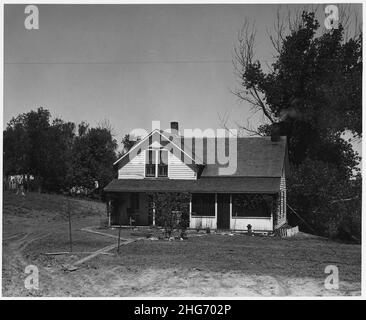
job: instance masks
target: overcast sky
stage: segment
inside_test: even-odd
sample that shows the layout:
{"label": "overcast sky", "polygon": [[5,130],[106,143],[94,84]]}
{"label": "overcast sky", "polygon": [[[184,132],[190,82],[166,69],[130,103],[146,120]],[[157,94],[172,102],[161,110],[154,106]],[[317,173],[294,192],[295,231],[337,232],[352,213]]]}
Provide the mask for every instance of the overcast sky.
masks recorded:
{"label": "overcast sky", "polygon": [[[50,110],[53,116],[79,123],[84,120],[93,125],[109,119],[120,142],[121,136],[135,128],[151,129],[151,120],[160,120],[163,128],[169,127],[169,121],[178,121],[181,128],[220,128],[219,114],[230,113],[231,125],[235,121],[245,123],[252,114],[247,105],[239,101],[231,92],[237,86],[232,64],[232,51],[238,31],[246,17],[255,22],[257,29],[257,55],[262,60],[271,62],[273,51],[265,31],[273,26],[278,5],[260,5],[39,5],[39,30],[25,30],[24,25],[24,5],[5,5],[4,125],[15,115],[41,106]],[[255,116],[250,119],[255,126],[260,120]],[[318,18],[324,19],[322,9]],[[300,6],[287,6],[296,10]]]}

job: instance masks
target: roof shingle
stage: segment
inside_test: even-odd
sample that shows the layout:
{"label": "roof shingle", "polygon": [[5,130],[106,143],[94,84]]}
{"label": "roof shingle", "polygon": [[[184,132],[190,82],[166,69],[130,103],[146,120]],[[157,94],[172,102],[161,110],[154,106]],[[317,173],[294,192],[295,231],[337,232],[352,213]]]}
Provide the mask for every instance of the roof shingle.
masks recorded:
{"label": "roof shingle", "polygon": [[180,192],[203,193],[214,193],[212,192],[222,193],[278,193],[280,186],[280,179],[275,177],[212,177],[210,178],[203,178],[196,180],[186,180],[154,178],[138,179],[113,179],[104,189],[104,191],[109,192]]}

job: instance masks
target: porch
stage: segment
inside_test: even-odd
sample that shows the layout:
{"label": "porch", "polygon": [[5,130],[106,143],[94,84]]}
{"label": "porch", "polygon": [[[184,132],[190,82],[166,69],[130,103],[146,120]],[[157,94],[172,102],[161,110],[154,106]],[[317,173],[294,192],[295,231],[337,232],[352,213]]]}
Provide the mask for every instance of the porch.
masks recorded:
{"label": "porch", "polygon": [[189,227],[193,229],[203,228],[246,231],[249,223],[254,231],[272,231],[286,221],[285,206],[285,193],[280,187],[281,177],[238,177],[234,178],[226,177],[218,177],[216,178],[202,178],[195,180],[150,178],[146,179],[115,179],[104,188],[108,198],[107,207],[109,225],[138,225],[142,226],[157,225],[153,210],[149,210],[149,194],[156,192],[186,193],[190,194],[189,207]]}
{"label": "porch", "polygon": [[[274,207],[270,205],[277,195],[230,193],[190,193],[189,206],[189,228],[194,229],[204,229],[208,228],[212,230],[218,229],[223,230],[245,231],[250,223],[253,231],[273,231],[275,223],[275,216]],[[108,223],[109,227],[118,226],[156,226],[158,225],[153,204],[147,192],[119,192],[117,193],[109,194],[107,203]],[[241,198],[252,199],[255,195],[259,200],[257,206],[250,208],[245,208],[239,205]]]}

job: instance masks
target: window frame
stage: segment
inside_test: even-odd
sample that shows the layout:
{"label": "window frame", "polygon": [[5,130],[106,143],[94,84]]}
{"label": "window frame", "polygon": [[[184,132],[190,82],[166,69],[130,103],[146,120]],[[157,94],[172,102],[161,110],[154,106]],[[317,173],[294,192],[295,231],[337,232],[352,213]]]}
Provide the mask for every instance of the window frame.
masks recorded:
{"label": "window frame", "polygon": [[[145,172],[144,177],[147,178],[169,178],[169,163],[163,164],[160,163],[160,158],[161,152],[166,152],[167,154],[167,162],[169,162],[169,150],[165,149],[146,149],[145,152]],[[166,175],[164,174],[160,174],[160,168],[164,168],[166,171]],[[155,168],[152,170],[154,174],[148,174],[148,168]],[[148,162],[149,158],[149,152],[152,152],[152,156],[151,161]]]}
{"label": "window frame", "polygon": [[[165,149],[159,149],[157,153],[158,154],[157,169],[157,177],[162,178],[167,178],[169,174],[168,169],[169,155],[169,151]],[[161,153],[166,151],[167,157],[166,156],[167,163],[160,163],[162,156],[161,158]],[[164,168],[165,171],[166,169],[166,175],[161,175],[160,172],[160,168]]]}
{"label": "window frame", "polygon": [[[152,178],[156,177],[156,150],[152,149],[148,149],[146,150],[145,151],[145,175],[144,173],[145,178]],[[153,174],[151,173],[148,174],[148,168],[153,168]],[[152,155],[151,159],[151,163],[147,160],[150,158],[149,155],[150,151]]]}
{"label": "window frame", "polygon": [[[272,217],[271,207],[268,204],[265,198],[267,196],[264,194],[259,194],[261,193],[256,194],[250,193],[242,193],[244,194],[238,193],[234,193],[231,195],[232,207],[232,219],[271,219]],[[249,196],[257,195],[261,195],[263,198],[262,206],[264,206],[264,210],[266,210],[267,215],[255,215],[246,213],[246,211],[250,213],[251,213],[248,209],[242,208],[243,213],[242,211],[239,215],[235,215],[235,212],[237,208],[237,206],[235,202],[235,197],[240,195]],[[254,209],[250,211],[253,211],[257,209]]]}

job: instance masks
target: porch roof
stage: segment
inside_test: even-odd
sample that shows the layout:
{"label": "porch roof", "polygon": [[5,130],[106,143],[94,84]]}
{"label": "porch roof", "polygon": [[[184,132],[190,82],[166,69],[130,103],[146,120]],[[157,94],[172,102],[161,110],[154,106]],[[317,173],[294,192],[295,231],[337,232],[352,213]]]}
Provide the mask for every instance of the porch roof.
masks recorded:
{"label": "porch roof", "polygon": [[104,189],[105,192],[167,192],[214,193],[277,193],[280,189],[280,178],[274,177],[232,177],[228,178],[222,177],[209,177],[195,180],[186,180],[154,178],[142,179],[113,179]]}

